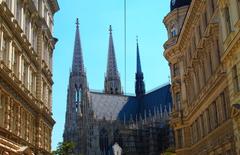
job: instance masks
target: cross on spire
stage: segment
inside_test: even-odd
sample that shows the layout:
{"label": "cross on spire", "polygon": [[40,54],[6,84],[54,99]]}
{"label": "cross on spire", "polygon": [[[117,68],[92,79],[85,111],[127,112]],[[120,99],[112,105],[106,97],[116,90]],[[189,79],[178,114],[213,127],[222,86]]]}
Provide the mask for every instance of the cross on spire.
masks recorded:
{"label": "cross on spire", "polygon": [[109,29],[110,35],[112,32],[112,26],[110,24]]}
{"label": "cross on spire", "polygon": [[77,17],[76,22],[76,27],[79,28],[79,19]]}

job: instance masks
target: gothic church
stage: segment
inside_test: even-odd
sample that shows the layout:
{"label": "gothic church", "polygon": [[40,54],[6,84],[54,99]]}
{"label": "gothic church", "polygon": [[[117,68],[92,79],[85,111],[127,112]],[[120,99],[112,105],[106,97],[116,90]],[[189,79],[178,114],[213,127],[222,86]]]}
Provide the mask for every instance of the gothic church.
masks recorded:
{"label": "gothic church", "polygon": [[77,20],[72,68],[69,79],[66,116],[64,133],[63,137],[65,141],[73,141],[76,145],[74,154],[95,155],[106,155],[113,154],[113,145],[118,144],[122,149],[122,154],[127,155],[158,155],[166,149],[170,147],[174,144],[173,135],[168,123],[169,121],[169,112],[171,112],[172,103],[170,89],[170,85],[167,84],[146,94],[143,74],[140,61],[139,48],[137,43],[137,68],[135,76],[135,90],[136,96],[130,96],[123,94],[119,73],[118,72],[111,26],[110,29],[107,69],[104,84],[104,92],[92,92],[88,87],[86,73],[84,67],[80,38],[78,20]]}

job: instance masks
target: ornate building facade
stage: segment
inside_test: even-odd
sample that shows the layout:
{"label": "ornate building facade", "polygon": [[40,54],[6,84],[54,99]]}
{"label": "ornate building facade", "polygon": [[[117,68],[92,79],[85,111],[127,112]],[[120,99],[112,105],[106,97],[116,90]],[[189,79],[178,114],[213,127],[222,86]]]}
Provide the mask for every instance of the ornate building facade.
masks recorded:
{"label": "ornate building facade", "polygon": [[176,144],[176,149],[177,155],[211,155],[215,154],[236,155],[240,155],[240,111],[239,113],[240,87],[240,50],[239,46],[240,40],[240,0],[183,0],[171,0],[171,12],[165,17],[164,22],[168,31],[169,38],[164,45],[165,50],[164,54],[170,65],[171,72],[173,104],[173,111],[171,117],[171,124],[174,129]]}
{"label": "ornate building facade", "polygon": [[136,83],[135,88],[136,96],[132,96],[124,95],[121,86],[120,76],[118,72],[111,26],[110,27],[107,69],[104,84],[105,84],[104,91],[98,92],[90,91],[88,87],[87,79],[83,61],[79,30],[79,25],[77,20],[76,32],[73,59],[72,68],[69,78],[68,94],[67,99],[67,105],[64,134],[63,137],[65,141],[73,141],[76,145],[74,154],[97,155],[107,155],[112,154],[112,147],[117,143],[122,149],[122,153],[125,155],[158,155],[164,150],[173,144],[173,136],[168,124],[169,119],[168,115],[171,110],[171,102],[170,85],[168,84],[148,93],[145,93],[144,76],[141,68],[139,48],[137,43],[137,62]]}
{"label": "ornate building facade", "polygon": [[53,126],[55,122],[52,117],[52,60],[53,52],[57,39],[52,36],[53,32],[53,15],[60,9],[56,0],[0,0],[0,154],[7,155],[29,154],[46,155],[51,153],[51,135]]}

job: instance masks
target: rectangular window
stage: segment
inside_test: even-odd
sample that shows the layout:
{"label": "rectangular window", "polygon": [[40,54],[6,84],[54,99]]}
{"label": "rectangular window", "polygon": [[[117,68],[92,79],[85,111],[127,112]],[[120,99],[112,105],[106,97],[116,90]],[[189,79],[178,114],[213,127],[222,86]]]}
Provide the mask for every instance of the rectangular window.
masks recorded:
{"label": "rectangular window", "polygon": [[33,0],[34,3],[36,8],[38,9],[38,0]]}
{"label": "rectangular window", "polygon": [[207,20],[207,16],[206,9],[202,16],[202,21],[203,19],[202,23],[203,21],[203,31],[204,33],[207,26],[207,22],[208,24]]}
{"label": "rectangular window", "polygon": [[226,153],[226,155],[232,155],[232,151],[231,150],[227,150]]}
{"label": "rectangular window", "polygon": [[236,64],[234,67],[233,65],[232,72],[232,76],[233,80],[234,90],[235,92],[239,92],[240,88],[239,90],[239,79],[238,72]]}
{"label": "rectangular window", "polygon": [[231,23],[231,19],[230,15],[229,8],[227,5],[224,10],[225,19],[226,27],[226,31],[228,35],[232,30]]}
{"label": "rectangular window", "polygon": [[213,68],[212,57],[210,50],[208,53],[209,63],[209,73],[211,76],[213,72]]}
{"label": "rectangular window", "polygon": [[240,0],[237,0],[238,9],[239,17],[240,19]]}
{"label": "rectangular window", "polygon": [[36,77],[35,73],[32,72],[32,78],[31,82],[32,82],[31,87],[31,91],[35,96],[36,90]]}
{"label": "rectangular window", "polygon": [[35,52],[37,52],[37,32],[35,28],[33,28],[34,27],[36,26],[33,26],[32,28],[32,38],[31,36],[32,42],[31,40],[32,46]]}
{"label": "rectangular window", "polygon": [[221,102],[222,107],[221,105],[222,108],[222,114],[223,112],[222,116],[224,122],[227,118],[228,116],[228,105],[227,105],[224,93],[222,93],[220,94]]}
{"label": "rectangular window", "polygon": [[218,125],[218,114],[216,102],[214,101],[212,105],[212,112],[213,118],[213,122],[214,126],[213,124],[214,130]]}
{"label": "rectangular window", "polygon": [[15,47],[14,49],[13,55],[12,59],[13,57],[12,63],[13,61],[13,69],[15,76],[19,77],[18,76],[18,69],[19,63],[18,65],[19,61],[19,54],[17,50],[16,49]]}
{"label": "rectangular window", "polygon": [[229,107],[230,101],[228,88],[226,88],[223,93],[225,95],[223,96],[224,98],[223,97],[226,113],[225,111],[226,114],[226,118],[227,120],[230,116],[230,108]]}
{"label": "rectangular window", "polygon": [[9,42],[4,36],[3,38],[2,45],[3,59],[5,63],[6,64],[10,63],[9,62],[8,58],[9,60]]}
{"label": "rectangular window", "polygon": [[25,34],[28,39],[30,38],[29,34],[30,30],[29,29],[30,25],[29,14],[30,14],[27,10],[25,13],[25,26],[24,30]]}
{"label": "rectangular window", "polygon": [[193,125],[190,126],[191,139],[191,144],[194,144],[194,136]]}
{"label": "rectangular window", "polygon": [[20,26],[21,24],[22,10],[22,6],[21,1],[17,0],[16,3],[17,7],[16,5],[16,18]]}
{"label": "rectangular window", "polygon": [[199,38],[200,40],[202,36],[201,26],[199,24],[198,28],[198,32]]}
{"label": "rectangular window", "polygon": [[211,116],[210,117],[209,107],[206,111],[206,115],[205,113],[207,127],[206,130],[207,128],[207,133],[210,133],[211,129],[211,124],[210,126],[211,122],[210,118]]}
{"label": "rectangular window", "polygon": [[176,62],[173,66],[173,72],[174,76],[178,76],[179,74],[179,67],[177,63]]}
{"label": "rectangular window", "polygon": [[21,109],[21,136],[24,140],[26,137],[26,114],[24,110],[25,109]]}
{"label": "rectangular window", "polygon": [[7,5],[10,10],[12,9],[12,0],[6,0]]}
{"label": "rectangular window", "polygon": [[17,134],[18,128],[18,114],[17,116],[18,112],[18,105],[15,104],[17,103],[14,103],[13,108],[14,115],[13,113],[14,117],[13,115],[13,131],[16,135]]}
{"label": "rectangular window", "polygon": [[184,131],[182,129],[178,129],[177,132],[177,142],[178,148],[182,148],[183,146],[183,135],[182,131]]}
{"label": "rectangular window", "polygon": [[175,100],[176,104],[176,109],[177,111],[180,110],[181,102],[181,96],[180,92],[177,92],[176,95],[176,102]]}
{"label": "rectangular window", "polygon": [[29,89],[32,94],[32,83],[33,85],[32,81],[33,77],[32,79],[32,69],[30,67],[29,72]]}
{"label": "rectangular window", "polygon": [[202,128],[202,135],[204,138],[205,134],[205,126],[204,122],[205,124],[204,119],[203,113],[200,117],[201,124]]}
{"label": "rectangular window", "polygon": [[202,137],[202,128],[201,123],[199,117],[196,121],[197,127],[198,136],[198,140],[200,140]]}
{"label": "rectangular window", "polygon": [[195,144],[198,140],[198,133],[197,129],[198,131],[197,127],[196,122],[193,123],[194,135],[194,142]]}
{"label": "rectangular window", "polygon": [[213,14],[215,10],[214,1],[215,0],[210,0],[211,13]]}
{"label": "rectangular window", "polygon": [[5,97],[3,93],[2,95],[0,91],[0,119],[1,117],[0,122],[0,127],[4,127],[5,115],[5,104],[6,106],[5,101]]}
{"label": "rectangular window", "polygon": [[25,87],[28,88],[28,65],[25,61],[24,65],[24,69],[23,78]]}
{"label": "rectangular window", "polygon": [[217,38],[215,41],[216,46],[217,50],[216,48],[217,52],[217,57],[218,65],[220,63],[221,59],[221,53],[219,44],[219,40]]}

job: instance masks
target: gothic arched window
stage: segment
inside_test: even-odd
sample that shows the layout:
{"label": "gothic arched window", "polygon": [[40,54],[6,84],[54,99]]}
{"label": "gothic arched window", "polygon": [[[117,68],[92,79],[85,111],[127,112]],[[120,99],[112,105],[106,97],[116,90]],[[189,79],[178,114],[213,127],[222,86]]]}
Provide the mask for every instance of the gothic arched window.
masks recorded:
{"label": "gothic arched window", "polygon": [[106,129],[101,129],[99,136],[100,135],[99,141],[100,149],[103,154],[103,155],[107,155],[108,151],[108,133]]}
{"label": "gothic arched window", "polygon": [[82,90],[81,88],[76,85],[75,86],[75,101],[76,103],[80,103],[81,102]]}

